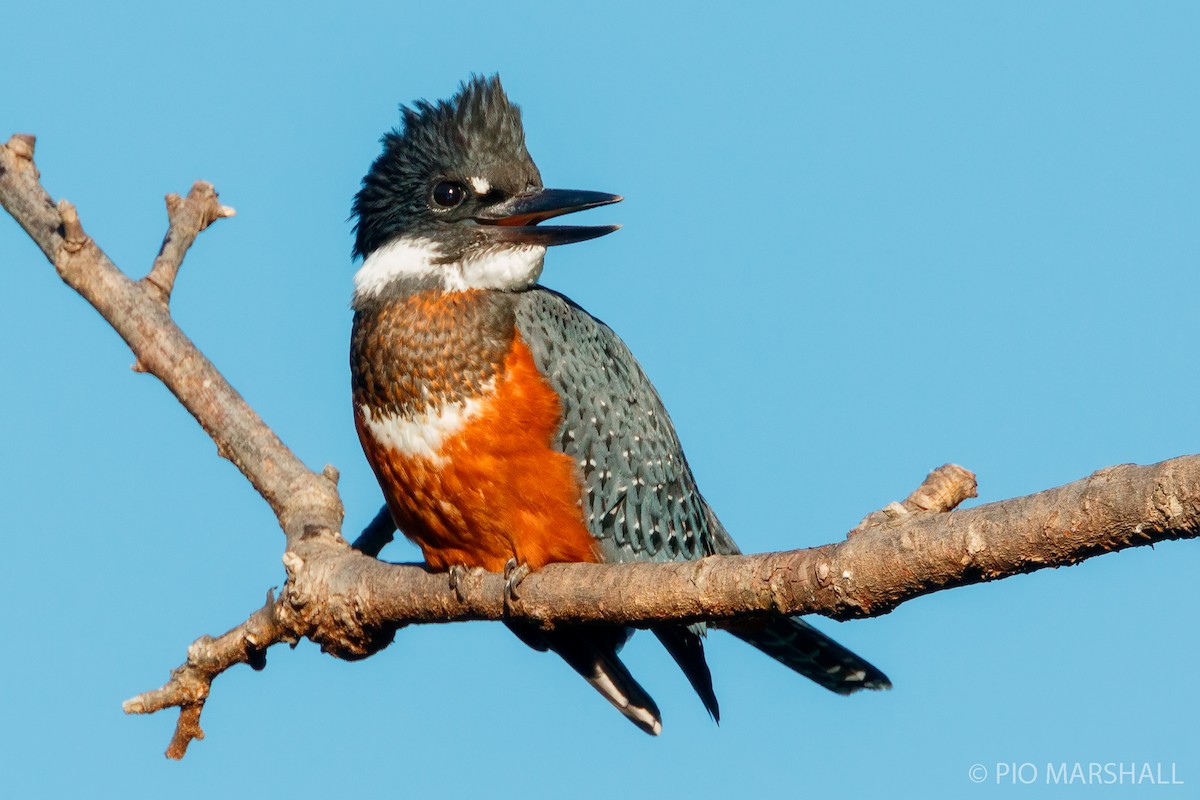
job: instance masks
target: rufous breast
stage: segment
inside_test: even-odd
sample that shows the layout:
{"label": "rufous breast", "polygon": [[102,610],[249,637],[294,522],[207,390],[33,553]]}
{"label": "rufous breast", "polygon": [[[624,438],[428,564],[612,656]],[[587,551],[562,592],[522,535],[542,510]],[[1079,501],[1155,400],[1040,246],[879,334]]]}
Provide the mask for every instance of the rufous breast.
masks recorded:
{"label": "rufous breast", "polygon": [[599,561],[597,546],[583,519],[581,475],[572,459],[552,446],[563,417],[561,401],[537,368],[530,351],[516,329],[511,303],[497,293],[481,291],[450,292],[434,290],[381,299],[357,311],[351,354],[355,421],[364,450],[383,488],[387,504],[400,530],[420,546],[429,565],[438,571],[457,564],[500,572],[511,558],[535,569],[555,561]]}

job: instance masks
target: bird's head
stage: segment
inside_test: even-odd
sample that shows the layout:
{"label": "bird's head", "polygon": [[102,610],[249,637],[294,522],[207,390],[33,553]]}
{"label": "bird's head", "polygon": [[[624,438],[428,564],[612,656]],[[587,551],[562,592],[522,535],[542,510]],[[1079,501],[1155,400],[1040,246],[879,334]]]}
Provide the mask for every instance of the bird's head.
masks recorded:
{"label": "bird's head", "polygon": [[525,145],[520,109],[509,101],[497,77],[473,77],[451,99],[434,103],[420,101],[402,109],[403,127],[382,137],[383,151],[371,166],[354,201],[356,255],[365,259],[355,279],[357,297],[376,295],[395,279],[409,278],[451,289],[521,290],[533,285],[539,276],[546,247],[586,240],[612,232],[619,226],[542,226],[537,223],[563,214],[619,201],[619,196],[596,192],[546,189]]}

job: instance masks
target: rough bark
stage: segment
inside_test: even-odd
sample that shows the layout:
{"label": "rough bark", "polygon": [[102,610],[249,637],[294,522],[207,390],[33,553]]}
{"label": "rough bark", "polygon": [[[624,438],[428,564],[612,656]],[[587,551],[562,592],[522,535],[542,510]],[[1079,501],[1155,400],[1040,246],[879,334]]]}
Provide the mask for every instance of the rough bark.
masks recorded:
{"label": "rough bark", "polygon": [[262,669],[269,646],[307,637],[338,658],[363,658],[387,646],[401,625],[520,617],[543,626],[602,621],[647,626],[664,621],[724,621],[765,613],[815,613],[838,619],[883,615],[904,601],[935,591],[1078,562],[1098,554],[1166,540],[1195,537],[1200,531],[1200,456],[1187,456],[1149,466],[1122,465],[1103,469],[1082,480],[1036,494],[962,510],[952,510],[975,493],[974,475],[951,464],[934,471],[908,499],[871,514],[842,540],[811,549],[666,564],[552,565],[530,576],[508,592],[502,575],[477,572],[433,574],[419,566],[389,564],[373,558],[395,532],[387,513],[381,512],[351,547],[341,535],[343,511],[334,468],[311,472],[270,430],[172,320],[168,303],[184,254],[197,235],[215,220],[231,216],[209,184],[197,183],[187,197],[167,196],[169,230],[149,275],[135,282],[120,271],[85,233],[73,206],[64,200],[56,204],[42,188],[33,159],[34,137],[19,135],[0,148],[0,203],[22,226],[70,286],[91,303],[132,348],[138,368],[161,379],[273,509],[286,536],[283,559],[288,576],[280,594],[224,635],[197,639],[165,685],[124,702],[126,713],[147,713],[178,706],[181,715],[167,754],[180,759],[191,740],[202,737],[200,714],[215,677],[238,662]]}

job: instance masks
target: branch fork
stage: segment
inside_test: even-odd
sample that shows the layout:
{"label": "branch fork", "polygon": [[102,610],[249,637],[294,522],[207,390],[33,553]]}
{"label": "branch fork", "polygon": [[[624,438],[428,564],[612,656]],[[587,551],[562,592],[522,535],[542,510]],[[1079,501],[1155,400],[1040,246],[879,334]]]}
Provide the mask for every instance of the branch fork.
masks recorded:
{"label": "branch fork", "polygon": [[185,199],[175,192],[165,196],[169,225],[158,254],[148,274],[140,280],[164,305],[169,304],[171,294],[184,257],[199,234],[217,220],[235,216],[235,209],[219,204],[217,193],[210,182],[196,181]]}
{"label": "branch fork", "polygon": [[19,133],[0,147],[0,204],[16,219],[67,283],[94,306],[132,348],[136,369],[159,377],[215,442],[220,455],[235,464],[274,511],[285,537],[283,560],[288,577],[278,595],[268,591],[264,605],[224,635],[199,637],[163,686],[125,701],[125,713],[143,714],[177,706],[181,713],[166,755],[181,759],[192,740],[203,738],[200,717],[216,677],[239,662],[262,670],[269,647],[308,638],[344,660],[366,657],[389,645],[397,629],[409,624],[474,620],[521,619],[542,627],[601,622],[647,627],[662,623],[721,622],[764,613],[815,613],[838,619],[878,616],[906,601],[939,590],[1077,562],[1109,551],[1200,535],[1200,456],[1187,456],[1149,466],[1119,465],[1046,492],[965,509],[958,505],[977,494],[974,474],[953,464],[937,468],[909,497],[866,516],[842,541],[804,550],[739,556],[714,556],[694,562],[614,564],[553,564],[523,578],[517,596],[500,574],[468,571],[435,574],[418,565],[387,564],[374,558],[396,532],[389,513],[383,508],[351,546],[342,536],[343,510],[333,466],[316,473],[303,465],[174,323],[168,306],[183,259],[196,237],[218,219],[234,216],[209,183],[197,182],[186,197],[167,195],[168,230],[148,275],[135,282],[122,273],[84,231],[75,207],[67,201],[53,202],[43,187],[34,160],[35,137]]}

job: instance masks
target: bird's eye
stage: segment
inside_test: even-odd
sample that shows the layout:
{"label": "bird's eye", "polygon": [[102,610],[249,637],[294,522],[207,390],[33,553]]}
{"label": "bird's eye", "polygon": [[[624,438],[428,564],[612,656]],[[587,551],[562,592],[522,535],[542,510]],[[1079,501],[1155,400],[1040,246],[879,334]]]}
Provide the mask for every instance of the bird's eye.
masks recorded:
{"label": "bird's eye", "polygon": [[432,199],[435,205],[444,209],[454,208],[462,203],[467,198],[467,189],[463,184],[455,181],[441,181],[434,186],[432,192]]}

